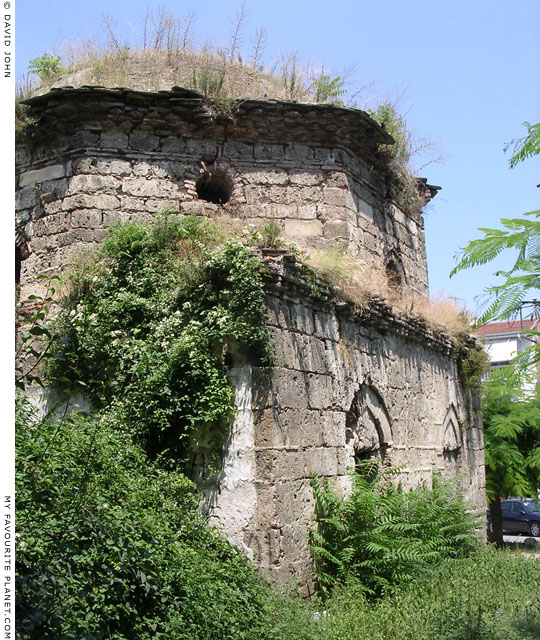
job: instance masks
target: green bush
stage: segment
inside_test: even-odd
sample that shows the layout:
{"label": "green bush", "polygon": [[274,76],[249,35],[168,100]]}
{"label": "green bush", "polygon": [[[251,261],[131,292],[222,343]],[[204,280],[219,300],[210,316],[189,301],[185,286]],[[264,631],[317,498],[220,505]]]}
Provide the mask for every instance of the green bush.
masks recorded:
{"label": "green bush", "polygon": [[191,433],[201,425],[220,425],[232,415],[234,404],[232,390],[226,376],[226,357],[232,345],[240,345],[255,364],[268,365],[271,360],[271,347],[265,324],[266,312],[261,261],[252,251],[233,239],[225,242],[208,221],[163,215],[151,226],[131,222],[117,225],[111,229],[96,257],[79,265],[68,280],[68,293],[58,318],[56,332],[59,336],[49,378],[55,384],[84,385],[85,393],[97,407],[113,405],[118,415],[156,453],[168,448],[177,457],[181,454]]}
{"label": "green bush", "polygon": [[431,568],[429,574],[383,599],[369,602],[363,595],[363,588],[353,581],[335,590],[333,597],[325,602],[326,615],[322,616],[321,640],[386,640],[390,638],[398,640],[536,640],[540,635],[540,599],[538,593],[540,574],[540,564],[533,558],[485,547],[465,559],[446,559]]}
{"label": "green bush", "polygon": [[469,554],[478,544],[473,516],[462,499],[455,482],[444,481],[438,476],[433,477],[432,490],[424,487],[405,493],[391,483],[386,472],[374,482],[358,473],[353,476],[354,486],[351,496],[342,500],[331,489],[326,478],[322,483],[315,477],[312,482],[316,503],[317,528],[311,531],[311,546],[318,589],[322,596],[328,595],[336,585],[354,576],[368,596],[379,596],[393,591],[398,585],[406,583],[447,557],[456,557]]}
{"label": "green bush", "polygon": [[193,484],[182,474],[159,461],[153,463],[109,411],[91,417],[73,416],[60,420],[37,420],[25,399],[17,402],[17,637],[23,640],[68,638],[81,639],[222,639],[311,638],[312,625],[298,600],[281,598],[258,578],[244,555],[232,546],[200,516]]}
{"label": "green bush", "polygon": [[61,58],[52,54],[46,53],[29,61],[29,72],[37,74],[41,81],[44,82],[50,81],[63,72],[63,68],[61,64]]}

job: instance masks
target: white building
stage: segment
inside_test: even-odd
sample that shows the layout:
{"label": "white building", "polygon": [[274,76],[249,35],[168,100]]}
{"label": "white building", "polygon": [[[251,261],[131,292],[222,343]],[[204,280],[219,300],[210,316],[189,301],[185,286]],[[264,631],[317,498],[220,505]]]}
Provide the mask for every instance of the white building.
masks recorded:
{"label": "white building", "polygon": [[538,344],[539,340],[537,336],[525,333],[530,330],[535,331],[540,331],[540,320],[536,319],[528,319],[522,320],[518,319],[513,321],[495,322],[486,324],[474,330],[473,333],[483,343],[491,364],[491,368],[501,368],[510,363],[511,359],[519,353],[524,351],[533,344]]}

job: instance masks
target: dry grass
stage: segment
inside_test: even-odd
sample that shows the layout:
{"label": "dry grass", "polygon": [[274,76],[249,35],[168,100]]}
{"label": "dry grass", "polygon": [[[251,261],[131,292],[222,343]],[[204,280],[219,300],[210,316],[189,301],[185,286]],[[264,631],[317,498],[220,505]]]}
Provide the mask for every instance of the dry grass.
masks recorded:
{"label": "dry grass", "polygon": [[[246,35],[248,15],[243,4],[232,23],[228,41],[221,47],[207,42],[199,44],[194,29],[197,13],[192,10],[180,17],[162,7],[154,12],[148,9],[142,20],[139,38],[126,38],[119,33],[113,17],[103,16],[101,38],[78,39],[64,44],[60,50],[63,72],[51,80],[43,81],[36,91],[43,94],[54,86],[81,86],[86,84],[110,87],[127,86],[134,89],[153,91],[167,90],[176,85],[197,90],[213,99],[262,98],[315,102],[317,81],[327,77],[323,68],[301,63],[297,53],[280,54],[264,66],[266,33],[264,27],[257,28],[252,38]],[[337,75],[345,82],[350,71],[343,71]],[[331,102],[337,96],[331,96],[326,100]]]}
{"label": "dry grass", "polygon": [[276,55],[273,59],[265,55],[266,31],[259,26],[251,36],[247,33],[248,11],[242,4],[232,20],[228,38],[221,46],[207,42],[201,43],[195,32],[196,13],[193,9],[180,16],[163,7],[147,11],[128,36],[120,33],[112,16],[103,16],[100,36],[85,39],[79,38],[63,44],[60,51],[62,72],[55,77],[43,76],[38,87],[34,82],[34,92],[40,94],[58,86],[98,85],[108,87],[125,87],[147,91],[169,90],[176,85],[195,90],[212,99],[218,111],[229,112],[238,98],[273,99],[313,103],[319,102],[344,105],[365,109],[395,137],[396,144],[382,152],[388,154],[388,166],[395,178],[396,187],[395,200],[404,211],[419,211],[428,199],[417,184],[416,173],[409,161],[411,157],[434,151],[424,139],[419,145],[392,104],[387,100],[370,110],[363,95],[373,83],[369,82],[349,91],[355,71],[354,65],[337,71],[302,61],[297,52]]}
{"label": "dry grass", "polygon": [[471,323],[467,313],[458,307],[453,301],[440,297],[428,298],[401,293],[391,285],[384,272],[349,254],[340,249],[330,249],[326,250],[313,250],[304,261],[321,276],[335,286],[343,297],[360,306],[368,306],[371,300],[381,299],[393,306],[396,311],[414,318],[420,318],[435,330],[442,330],[456,338],[461,334],[468,331]]}

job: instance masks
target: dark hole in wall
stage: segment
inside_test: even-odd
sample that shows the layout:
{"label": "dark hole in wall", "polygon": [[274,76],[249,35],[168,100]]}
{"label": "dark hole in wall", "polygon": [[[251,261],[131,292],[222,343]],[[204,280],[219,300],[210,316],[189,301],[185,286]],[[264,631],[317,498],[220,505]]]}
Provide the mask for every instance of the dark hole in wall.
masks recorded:
{"label": "dark hole in wall", "polygon": [[380,451],[376,449],[370,450],[355,450],[354,456],[355,464],[355,471],[359,473],[369,482],[374,482],[377,478],[381,462]]}
{"label": "dark hole in wall", "polygon": [[402,284],[401,278],[398,267],[394,261],[390,260],[386,265],[385,269],[386,277],[388,281],[389,286],[394,289],[399,290]]}
{"label": "dark hole in wall", "polygon": [[456,464],[460,461],[461,455],[461,451],[460,449],[450,450],[445,449],[444,451],[443,449],[443,459],[448,463]]}
{"label": "dark hole in wall", "polygon": [[203,200],[216,204],[225,204],[230,200],[233,190],[233,180],[226,170],[222,168],[216,168],[205,171],[198,179],[195,186],[198,197]]}

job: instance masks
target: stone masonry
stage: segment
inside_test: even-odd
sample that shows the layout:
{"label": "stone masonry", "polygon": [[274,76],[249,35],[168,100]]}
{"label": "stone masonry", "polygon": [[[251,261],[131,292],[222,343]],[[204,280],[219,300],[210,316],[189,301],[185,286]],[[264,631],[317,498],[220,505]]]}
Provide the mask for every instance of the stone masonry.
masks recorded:
{"label": "stone masonry", "polygon": [[[21,298],[39,291],[38,274],[58,272],[71,256],[101,242],[108,226],[119,220],[147,220],[166,208],[177,213],[211,217],[233,228],[277,222],[283,235],[303,247],[343,247],[373,269],[396,275],[404,293],[427,296],[428,288],[422,216],[418,211],[403,211],[396,202],[393,180],[380,145],[393,143],[389,135],[362,111],[340,107],[264,100],[239,101],[233,114],[218,113],[200,94],[177,87],[155,93],[98,87],[64,88],[28,100],[35,123],[18,141],[16,235]],[[274,276],[268,288],[268,325],[278,356],[272,377],[264,375],[239,352],[229,372],[238,407],[217,479],[205,487],[205,503],[211,517],[278,584],[291,579],[310,585],[309,528],[313,521],[313,503],[309,475],[329,476],[344,493],[351,486],[348,471],[365,458],[378,457],[384,465],[401,467],[400,479],[406,488],[429,480],[434,469],[449,477],[461,474],[470,499],[481,510],[484,505],[483,441],[478,408],[458,376],[459,349],[449,337],[428,328],[423,322],[400,316],[381,300],[360,311],[341,301],[322,283],[306,283],[292,255],[276,250],[265,257]],[[419,181],[419,187],[432,196],[437,189]]]}
{"label": "stone masonry", "polygon": [[223,523],[234,541],[255,557],[260,568],[279,584],[292,580],[310,585],[309,529],[312,525],[314,505],[310,484],[311,474],[331,478],[343,495],[350,489],[350,471],[358,461],[377,457],[384,467],[400,467],[398,479],[406,489],[430,482],[434,470],[449,478],[460,475],[468,498],[481,513],[485,509],[483,441],[479,407],[459,382],[456,345],[449,339],[434,332],[420,321],[401,318],[382,302],[373,304],[369,310],[358,311],[330,296],[312,297],[292,258],[285,257],[268,296],[269,328],[277,353],[277,365],[269,378],[246,362],[237,362],[230,373],[236,390],[238,410],[218,484],[209,494],[209,507],[215,523]]}

